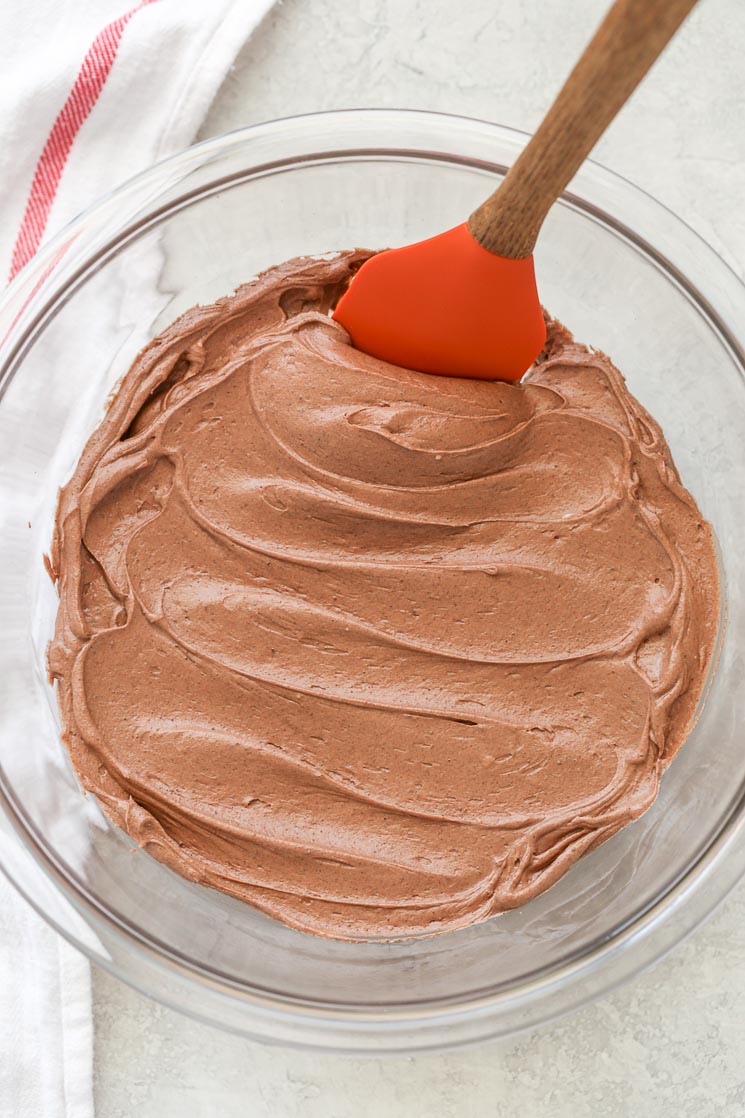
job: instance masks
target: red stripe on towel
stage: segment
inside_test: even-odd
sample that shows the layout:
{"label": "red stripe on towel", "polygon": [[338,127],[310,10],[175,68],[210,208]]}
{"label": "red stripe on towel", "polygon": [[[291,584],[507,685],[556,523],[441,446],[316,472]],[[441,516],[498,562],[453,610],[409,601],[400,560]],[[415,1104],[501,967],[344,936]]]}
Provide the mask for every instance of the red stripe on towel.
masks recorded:
{"label": "red stripe on towel", "polygon": [[77,133],[97,101],[113,66],[124,29],[134,14],[155,0],[142,0],[139,4],[104,28],[96,37],[86,55],[68,96],[54,123],[38,161],[21,224],[13,250],[9,279],[13,278],[33,256],[40,245],[64,168]]}

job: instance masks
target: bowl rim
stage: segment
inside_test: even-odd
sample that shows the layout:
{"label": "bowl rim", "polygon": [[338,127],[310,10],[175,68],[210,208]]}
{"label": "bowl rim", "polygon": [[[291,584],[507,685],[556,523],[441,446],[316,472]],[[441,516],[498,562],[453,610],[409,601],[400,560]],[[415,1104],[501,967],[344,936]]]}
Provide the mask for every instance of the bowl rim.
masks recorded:
{"label": "bowl rim", "polygon": [[[452,1025],[456,1018],[484,1019],[483,1035],[516,1030],[514,1025],[500,1029],[498,1022],[519,1005],[532,1007],[522,1027],[528,1028],[607,990],[660,957],[707,917],[745,872],[745,796],[741,792],[707,845],[669,888],[632,917],[611,936],[522,980],[480,991],[413,1002],[354,1004],[292,997],[241,982],[196,963],[115,914],[71,874],[34,828],[0,766],[0,806],[23,847],[74,908],[150,955],[157,967],[169,969],[200,985],[207,984],[262,1011],[306,1020],[316,1030],[323,1021],[364,1029],[400,1022]],[[148,183],[157,183],[166,170],[186,169],[191,161],[207,162],[212,155],[297,127],[315,132],[355,121],[360,134],[395,125],[402,130],[430,127],[441,132],[443,142],[453,144],[459,132],[471,128],[522,146],[529,134],[491,122],[452,114],[380,108],[302,114],[265,121],[205,140],[142,171],[101,197],[51,239],[0,296],[0,322],[11,320],[0,347],[12,342],[0,367],[0,398],[52,306],[57,306],[107,254],[121,249],[136,232],[209,190],[193,190],[158,208],[150,208],[135,228],[125,227],[82,263],[37,310],[33,301],[58,259],[92,220],[105,215],[109,206]],[[735,309],[745,312],[745,284],[705,240],[672,211],[628,179],[589,160],[573,182],[596,195],[630,199],[641,213],[642,234],[608,212],[601,204],[570,188],[562,197],[564,204],[577,208],[633,244],[683,290],[731,350],[741,370],[745,370],[745,350],[737,335]],[[477,166],[496,174],[507,170],[504,164],[460,154],[458,149],[438,151],[402,146],[393,134],[385,144],[325,148],[254,165],[247,162],[243,172],[212,181],[210,190],[268,170],[354,155],[408,154],[417,158]],[[7,867],[4,873],[44,919],[90,959],[135,986],[133,978],[52,917]],[[691,281],[676,255],[687,252],[703,255],[721,284],[730,289],[722,311]],[[559,999],[550,1012],[540,1012],[539,1002],[592,970],[594,987]],[[662,214],[678,241],[669,256],[647,238]],[[623,954],[623,963],[597,976],[599,965]],[[671,931],[668,916],[679,913],[687,900],[686,914]]]}

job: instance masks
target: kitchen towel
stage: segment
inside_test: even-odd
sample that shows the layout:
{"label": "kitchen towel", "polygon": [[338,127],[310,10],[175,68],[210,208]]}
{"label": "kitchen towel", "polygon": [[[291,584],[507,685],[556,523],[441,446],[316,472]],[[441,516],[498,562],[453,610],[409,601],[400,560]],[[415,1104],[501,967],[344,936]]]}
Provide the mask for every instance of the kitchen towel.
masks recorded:
{"label": "kitchen towel", "polygon": [[[0,8],[0,285],[16,276],[44,241],[100,195],[147,166],[191,143],[238,51],[272,5],[273,0],[151,0],[127,5],[127,0],[6,0]],[[92,1118],[92,1032],[89,963],[46,925],[0,874],[0,1114],[21,1118]]]}

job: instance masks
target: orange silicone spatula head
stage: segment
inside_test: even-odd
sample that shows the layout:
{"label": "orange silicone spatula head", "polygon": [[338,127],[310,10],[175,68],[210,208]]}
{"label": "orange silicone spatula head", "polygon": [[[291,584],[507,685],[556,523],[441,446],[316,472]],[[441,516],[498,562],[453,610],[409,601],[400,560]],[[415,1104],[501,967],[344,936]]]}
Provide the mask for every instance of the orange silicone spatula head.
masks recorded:
{"label": "orange silicone spatula head", "polygon": [[532,257],[509,259],[490,252],[475,239],[465,223],[428,240],[373,256],[362,266],[333,314],[346,327],[356,348],[403,367],[431,373],[465,377],[518,380],[543,348],[546,335],[544,319],[537,292]]}
{"label": "orange silicone spatula head", "polygon": [[430,373],[491,379],[518,380],[543,348],[546,330],[535,284],[532,253],[542,222],[552,205],[696,2],[692,0],[616,0],[538,129],[497,190],[471,216],[467,223],[417,244],[380,253],[363,264],[333,313],[360,349],[394,364]]}

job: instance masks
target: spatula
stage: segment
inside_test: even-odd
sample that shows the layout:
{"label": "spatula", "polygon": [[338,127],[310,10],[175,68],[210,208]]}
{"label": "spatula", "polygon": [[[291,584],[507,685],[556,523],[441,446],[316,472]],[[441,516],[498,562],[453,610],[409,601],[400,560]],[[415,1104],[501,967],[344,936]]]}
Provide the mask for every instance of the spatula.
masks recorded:
{"label": "spatula", "polygon": [[534,136],[491,196],[472,213],[467,222],[437,236],[403,248],[384,251],[372,257],[361,267],[335,309],[334,316],[348,331],[355,347],[397,365],[433,374],[489,379],[518,380],[545,345],[545,325],[535,281],[532,251],[548,211],[698,0],[616,0],[570,75]]}

